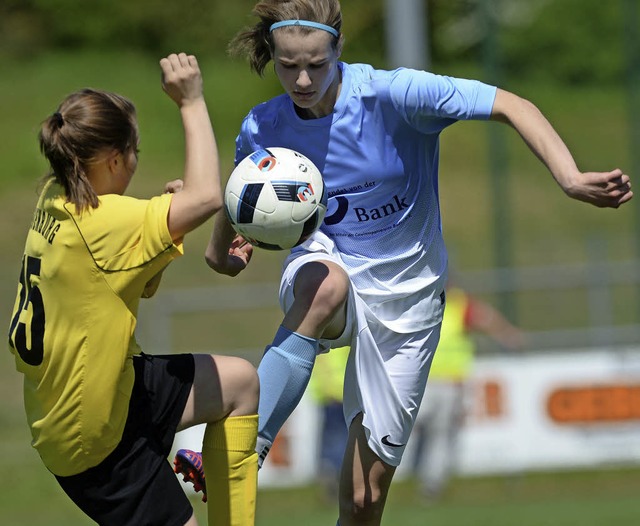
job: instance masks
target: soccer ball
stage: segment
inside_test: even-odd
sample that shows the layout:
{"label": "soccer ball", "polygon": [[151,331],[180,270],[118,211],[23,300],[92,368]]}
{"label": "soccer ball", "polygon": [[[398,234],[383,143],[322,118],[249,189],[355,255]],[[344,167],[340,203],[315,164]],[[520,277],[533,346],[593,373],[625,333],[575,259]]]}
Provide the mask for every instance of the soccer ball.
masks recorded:
{"label": "soccer ball", "polygon": [[227,183],[224,196],[225,208],[232,226],[238,233],[254,246],[270,250],[280,250],[292,248],[300,244],[310,237],[321,225],[327,209],[327,198],[322,176],[317,167],[305,156],[288,148],[278,147],[257,150],[241,161],[233,171]]}

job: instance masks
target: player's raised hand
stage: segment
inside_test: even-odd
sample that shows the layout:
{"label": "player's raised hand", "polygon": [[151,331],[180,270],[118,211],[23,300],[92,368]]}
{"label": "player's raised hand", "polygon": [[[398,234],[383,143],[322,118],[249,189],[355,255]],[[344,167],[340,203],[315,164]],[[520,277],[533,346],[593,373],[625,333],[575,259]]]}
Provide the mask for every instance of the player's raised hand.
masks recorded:
{"label": "player's raised hand", "polygon": [[625,174],[618,168],[610,172],[582,172],[563,188],[567,195],[575,199],[589,203],[599,207],[617,208],[621,205],[629,201],[633,196],[631,189],[631,184],[629,176]]}
{"label": "player's raised hand", "polygon": [[162,86],[164,90],[180,107],[189,103],[203,98],[203,84],[202,77],[196,57],[185,53],[172,54],[160,60],[160,64],[162,71]]}

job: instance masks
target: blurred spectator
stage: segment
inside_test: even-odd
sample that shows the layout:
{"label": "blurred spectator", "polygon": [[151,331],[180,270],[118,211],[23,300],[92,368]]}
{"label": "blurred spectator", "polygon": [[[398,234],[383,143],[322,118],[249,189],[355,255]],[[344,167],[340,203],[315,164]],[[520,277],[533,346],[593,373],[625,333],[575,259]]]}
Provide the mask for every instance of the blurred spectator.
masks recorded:
{"label": "blurred spectator", "polygon": [[523,334],[490,305],[470,296],[462,289],[452,284],[446,290],[446,306],[439,344],[430,369],[426,391],[413,429],[415,458],[414,473],[418,478],[422,495],[430,501],[437,500],[446,489],[454,467],[459,433],[462,427],[465,412],[464,399],[465,386],[472,368],[476,347],[472,333],[477,332],[483,333],[502,348],[511,350],[520,349],[524,342]]}
{"label": "blurred spectator", "polygon": [[329,353],[318,355],[309,384],[310,392],[315,401],[321,409],[320,443],[319,452],[319,480],[324,488],[327,496],[333,503],[337,497],[340,471],[348,435],[348,431],[343,412],[343,387],[345,370],[350,348],[346,347],[332,349]]}

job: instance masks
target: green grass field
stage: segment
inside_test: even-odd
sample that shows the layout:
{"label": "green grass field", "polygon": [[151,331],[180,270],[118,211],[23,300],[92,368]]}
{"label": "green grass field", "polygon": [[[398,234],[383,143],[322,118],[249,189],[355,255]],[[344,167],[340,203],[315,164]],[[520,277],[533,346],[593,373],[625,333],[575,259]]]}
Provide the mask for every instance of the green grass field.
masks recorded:
{"label": "green grass field", "polygon": [[[527,474],[504,477],[455,479],[448,494],[439,503],[429,504],[418,496],[415,481],[409,480],[393,484],[383,524],[392,526],[635,526],[640,515],[640,502],[637,497],[640,480],[640,470],[625,469],[545,474]],[[33,455],[26,451],[24,443],[6,451],[4,462],[6,475],[0,483],[0,509],[3,525],[86,526],[93,524],[67,498]],[[312,485],[301,488],[260,490],[258,495],[257,526],[297,525],[314,526],[333,526],[337,517],[337,506],[324,498],[319,486]],[[200,525],[206,525],[206,506],[195,496],[192,501]]]}
{"label": "green grass field", "polygon": [[[35,143],[38,126],[67,92],[87,85],[120,92],[137,103],[142,137],[140,167],[129,193],[142,197],[161,191],[164,181],[181,176],[183,142],[178,113],[160,88],[157,60],[137,55],[81,53],[47,55],[24,63],[0,59],[0,98],[4,101],[0,126],[0,182],[0,241],[3,247],[0,259],[0,316],[8,324],[24,237],[34,203],[36,182],[46,169]],[[397,484],[391,493],[385,525],[592,526],[637,524],[640,513],[640,470],[618,470],[575,473],[528,475],[507,478],[456,480],[450,495],[435,507],[421,504],[410,481]],[[635,202],[620,210],[600,210],[566,199],[543,168],[513,134],[507,134],[509,206],[514,264],[526,266],[585,261],[587,242],[594,237],[604,240],[607,261],[636,258],[637,206]],[[493,262],[491,181],[487,166],[487,125],[483,123],[463,123],[445,131],[442,138],[441,193],[445,235],[460,270],[490,268]],[[21,380],[15,372],[10,353],[0,353],[0,429],[5,475],[0,483],[1,524],[63,526],[91,524],[67,499],[29,446],[29,436],[22,407]],[[534,101],[545,111],[572,148],[581,167],[596,170],[628,167],[630,161],[624,92],[615,88],[570,90],[547,86],[519,85],[514,81],[508,86]],[[250,75],[246,65],[201,58],[209,106],[220,146],[224,171],[232,167],[233,141],[241,118],[251,105],[279,91],[272,77],[262,82]],[[259,495],[258,525],[303,524],[310,526],[335,524],[336,509],[322,501],[318,487],[265,491]],[[201,259],[211,227],[208,223],[186,240],[187,255],[165,273],[163,287],[197,287],[233,282],[211,273]],[[231,346],[236,331],[243,331],[248,314],[210,324],[204,315],[191,317],[176,326],[183,346],[206,346],[214,353]],[[277,280],[282,255],[260,252],[238,283],[253,283]],[[243,332],[241,346],[261,349],[271,334],[277,313],[255,313],[251,318],[251,330]],[[636,320],[627,302],[620,300],[616,320]],[[562,307],[568,314],[581,300],[578,295]],[[533,326],[544,322],[533,318],[524,320]],[[195,500],[200,518],[204,507]],[[198,334],[192,342],[188,334]]]}

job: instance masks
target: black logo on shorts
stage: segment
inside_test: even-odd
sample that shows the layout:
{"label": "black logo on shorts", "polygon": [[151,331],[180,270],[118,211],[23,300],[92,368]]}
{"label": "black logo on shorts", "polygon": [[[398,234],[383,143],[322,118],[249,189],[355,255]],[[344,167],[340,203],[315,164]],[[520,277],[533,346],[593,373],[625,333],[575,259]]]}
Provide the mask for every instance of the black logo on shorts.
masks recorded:
{"label": "black logo on shorts", "polygon": [[388,440],[390,436],[391,435],[385,435],[381,440],[381,442],[385,445],[396,448],[400,447],[404,447],[405,444],[399,444],[393,443]]}

